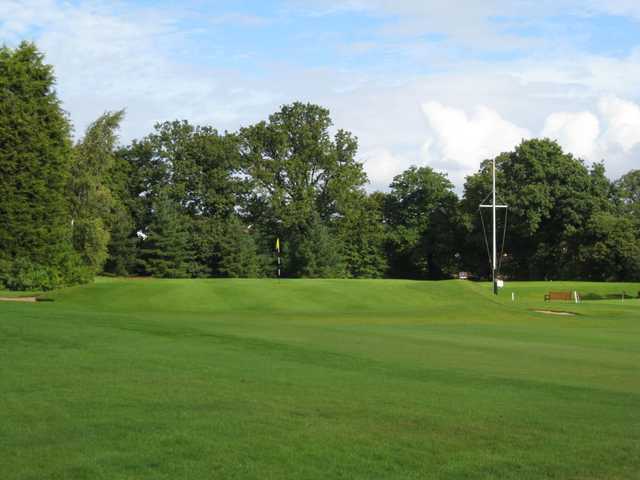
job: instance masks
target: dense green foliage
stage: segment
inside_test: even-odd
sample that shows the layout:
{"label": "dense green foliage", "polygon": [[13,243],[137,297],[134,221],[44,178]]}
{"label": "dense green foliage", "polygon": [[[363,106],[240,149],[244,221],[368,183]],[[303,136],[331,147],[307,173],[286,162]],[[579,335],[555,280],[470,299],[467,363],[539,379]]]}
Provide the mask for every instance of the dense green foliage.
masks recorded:
{"label": "dense green foliage", "polygon": [[189,248],[189,242],[188,227],[185,216],[178,211],[175,205],[166,194],[159,194],[152,205],[153,211],[153,217],[147,229],[140,253],[142,267],[146,273],[159,277],[178,278],[189,276],[192,253]]}
{"label": "dense green foliage", "polygon": [[[497,156],[498,187],[502,200],[509,205],[509,224],[504,271],[510,277],[536,279],[567,279],[630,280],[640,278],[639,250],[640,246],[640,232],[634,226],[633,213],[638,204],[629,193],[627,199],[621,196],[622,188],[617,188],[606,178],[603,165],[595,164],[590,169],[580,160],[563,152],[557,143],[546,139],[525,141],[513,151]],[[482,249],[477,207],[491,193],[491,165],[487,160],[478,173],[467,180],[463,204],[468,214],[475,222],[470,240],[476,246],[467,250],[478,252]],[[470,257],[469,268],[480,260],[476,254]]]}
{"label": "dense green foliage", "polygon": [[[281,270],[283,277],[447,279],[464,269],[481,278],[490,274],[486,242],[491,233],[489,220],[477,209],[491,191],[491,163],[489,158],[466,182],[460,199],[446,175],[427,167],[412,167],[394,178],[387,192],[366,192],[367,176],[357,156],[358,141],[349,131],[334,129],[329,111],[317,105],[298,103],[285,105],[266,120],[230,133],[181,121],[158,123],[150,134],[127,145],[118,145],[118,131],[124,112],[107,112],[90,125],[82,139],[72,148],[69,125],[53,89],[53,73],[32,44],[25,43],[16,49],[0,49],[0,167],[3,173],[0,184],[0,284],[12,289],[50,288],[86,281],[98,273],[166,277],[274,277],[276,273],[275,238],[282,239]],[[640,278],[640,171],[632,171],[613,183],[606,177],[603,164],[586,165],[549,139],[532,139],[496,157],[500,200],[509,204],[508,217],[500,218],[499,229],[507,232],[501,249],[500,274],[510,279],[636,280]]]}
{"label": "dense green foliage", "polygon": [[627,213],[631,215],[632,220],[638,225],[640,225],[640,170],[632,170],[618,180],[615,184],[621,208]]}
{"label": "dense green foliage", "polygon": [[86,276],[71,243],[71,218],[69,205],[66,198],[66,189],[72,162],[72,155],[69,124],[54,90],[54,78],[52,68],[44,63],[42,56],[31,43],[23,43],[14,50],[4,47],[0,50],[0,283],[12,289],[52,288],[76,282]]}
{"label": "dense green foliage", "polygon": [[103,115],[88,128],[83,139],[75,146],[68,188],[68,194],[73,230],[72,240],[74,248],[81,258],[86,268],[94,275],[101,273],[108,257],[108,246],[110,239],[110,233],[122,219],[121,206],[110,190],[109,175],[115,166],[115,157],[114,152],[117,140],[116,132],[124,115],[123,111]]}
{"label": "dense green foliage", "polygon": [[[550,289],[577,289],[587,298],[640,289],[640,284],[507,283],[517,296],[492,297],[489,284],[465,282],[416,282],[400,280],[100,280],[95,284],[52,293],[53,302],[32,305],[0,303],[1,375],[0,417],[2,480],[35,479],[278,479],[282,478],[407,479],[635,479],[640,469],[640,346],[639,300],[610,300],[545,305],[541,298]],[[579,312],[577,317],[547,316],[529,311],[541,307]]]}
{"label": "dense green foliage", "polygon": [[444,175],[437,173],[428,167],[418,168],[413,167],[394,178],[390,187],[390,191],[386,198],[385,218],[389,227],[389,245],[392,273],[396,276],[402,277],[439,279],[446,278],[459,271],[457,257],[458,252],[462,249],[461,213],[458,199],[453,190],[453,185]]}
{"label": "dense green foliage", "polygon": [[[481,276],[489,273],[485,242],[491,231],[487,217],[484,227],[478,205],[486,200],[491,188],[491,161],[484,162],[479,172],[467,179],[463,199],[459,199],[446,176],[427,167],[412,167],[392,180],[389,192],[368,194],[363,190],[366,180],[362,165],[355,160],[356,140],[341,130],[331,139],[329,112],[314,105],[293,104],[266,121],[232,135],[178,121],[158,125],[157,132],[119,152],[128,172],[128,203],[134,205],[135,219],[127,237],[142,233],[138,253],[125,250],[125,254],[144,260],[132,265],[127,272],[160,276],[273,276],[275,272],[274,238],[283,239],[283,273],[290,277],[391,277],[425,279],[448,279],[463,268]],[[607,180],[602,163],[589,168],[549,140],[530,140],[497,158],[500,198],[510,205],[501,272],[509,278],[556,279],[632,280],[640,278],[638,199],[633,171],[616,183]],[[168,238],[159,244],[163,222],[173,221],[154,207],[154,198],[164,190],[189,241]],[[190,265],[175,271],[153,269],[145,260],[153,241],[159,256],[181,254]],[[113,264],[127,264],[114,253]]]}
{"label": "dense green foliage", "polygon": [[338,225],[349,221],[361,211],[364,193],[361,189],[367,180],[362,165],[355,160],[357,141],[350,133],[340,130],[331,138],[329,131],[332,124],[328,110],[317,106],[296,103],[284,107],[267,121],[240,131],[244,171],[252,183],[252,190],[245,207],[249,221],[265,234],[287,239],[284,260],[286,274],[294,276],[327,277],[344,276],[346,267],[350,272],[358,267],[343,263],[352,256],[343,257],[342,247],[335,237]]}

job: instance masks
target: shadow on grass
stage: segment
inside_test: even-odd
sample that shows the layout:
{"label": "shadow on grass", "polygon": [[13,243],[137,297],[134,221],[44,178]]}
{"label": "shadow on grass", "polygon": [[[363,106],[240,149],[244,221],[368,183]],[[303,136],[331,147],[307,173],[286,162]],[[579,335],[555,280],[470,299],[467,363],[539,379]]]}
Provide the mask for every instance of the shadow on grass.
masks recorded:
{"label": "shadow on grass", "polygon": [[620,292],[622,293],[598,294],[594,293],[580,294],[580,298],[583,300],[620,300],[625,299],[640,298],[640,292],[637,292],[635,295],[629,292]]}

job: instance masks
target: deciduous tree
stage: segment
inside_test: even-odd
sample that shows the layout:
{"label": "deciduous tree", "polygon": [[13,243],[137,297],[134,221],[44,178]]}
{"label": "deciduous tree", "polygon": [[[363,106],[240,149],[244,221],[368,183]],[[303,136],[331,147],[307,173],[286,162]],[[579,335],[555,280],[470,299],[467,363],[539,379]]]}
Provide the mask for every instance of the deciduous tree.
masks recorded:
{"label": "deciduous tree", "polygon": [[388,245],[392,275],[401,277],[438,279],[450,277],[458,268],[458,256],[461,219],[458,199],[453,189],[453,185],[444,174],[440,174],[428,167],[412,167],[394,178],[386,199],[385,216],[389,231]]}
{"label": "deciduous tree", "polygon": [[123,111],[105,113],[88,127],[84,137],[75,147],[68,188],[73,226],[73,245],[87,269],[94,275],[101,272],[108,257],[108,247],[112,232],[119,227],[118,223],[123,221],[123,206],[119,204],[119,199],[113,195],[110,189],[110,174],[115,163],[115,151],[117,139],[117,131],[124,114]]}

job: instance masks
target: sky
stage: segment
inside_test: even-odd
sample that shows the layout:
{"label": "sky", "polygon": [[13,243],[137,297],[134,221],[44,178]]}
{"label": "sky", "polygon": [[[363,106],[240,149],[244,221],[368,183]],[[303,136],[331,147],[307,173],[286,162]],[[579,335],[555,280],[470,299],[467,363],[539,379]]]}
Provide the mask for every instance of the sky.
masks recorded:
{"label": "sky", "polygon": [[89,123],[107,110],[127,109],[120,136],[123,143],[147,135],[158,121],[182,119],[228,131],[265,119],[282,105],[295,101],[313,102],[329,108],[336,128],[348,129],[359,138],[359,160],[363,162],[373,189],[386,189],[394,176],[411,166],[428,166],[447,173],[459,192],[466,176],[475,172],[482,160],[510,150],[526,138],[549,137],[589,164],[603,160],[612,180],[640,164],[640,2],[633,0],[186,0],[180,2],[157,0],[0,0],[0,41],[13,47],[23,40],[34,40],[56,70],[58,93],[79,137]]}

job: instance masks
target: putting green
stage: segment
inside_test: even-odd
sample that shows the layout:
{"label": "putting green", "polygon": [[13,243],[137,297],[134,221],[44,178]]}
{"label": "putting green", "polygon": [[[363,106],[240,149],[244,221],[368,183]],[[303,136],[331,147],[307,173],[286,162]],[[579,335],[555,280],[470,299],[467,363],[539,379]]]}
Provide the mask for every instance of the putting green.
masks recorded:
{"label": "putting green", "polygon": [[[491,295],[490,285],[460,281],[434,282],[346,280],[164,280],[98,279],[94,284],[46,294],[54,302],[0,303],[0,470],[2,479],[278,479],[285,478],[404,479],[415,478],[576,479],[637,478],[640,471],[640,300],[614,298],[613,293],[638,294],[640,284],[542,283],[508,283],[497,299]],[[545,292],[577,290],[585,297],[602,299],[579,303],[543,301]],[[571,317],[546,315],[533,310],[560,310],[577,314]]]}

